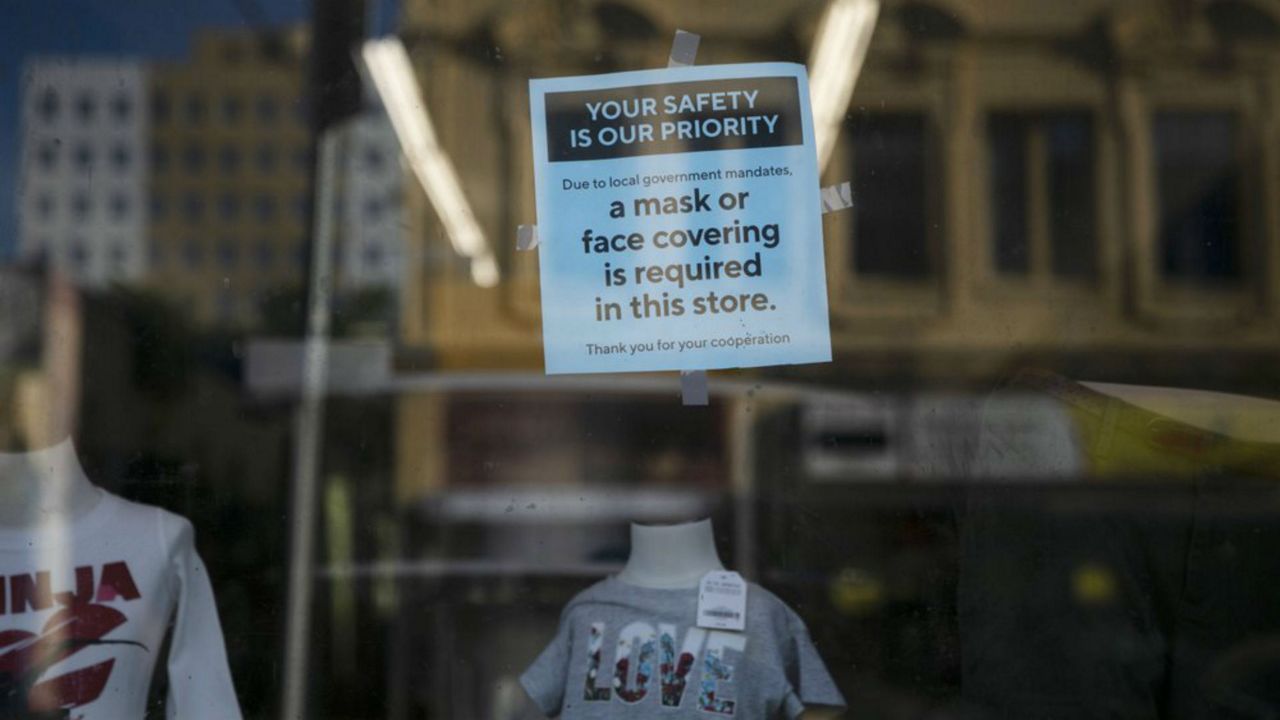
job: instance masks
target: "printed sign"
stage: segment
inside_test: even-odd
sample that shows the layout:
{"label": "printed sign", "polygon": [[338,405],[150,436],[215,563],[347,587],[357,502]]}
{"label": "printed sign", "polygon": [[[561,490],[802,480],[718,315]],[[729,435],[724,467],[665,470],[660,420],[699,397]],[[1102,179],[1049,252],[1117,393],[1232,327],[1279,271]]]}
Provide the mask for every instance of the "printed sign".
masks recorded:
{"label": "printed sign", "polygon": [[818,182],[807,79],[803,65],[766,63],[678,68],[530,81],[536,183],[545,363],[547,373],[574,373],[727,368],[829,361],[831,357]]}

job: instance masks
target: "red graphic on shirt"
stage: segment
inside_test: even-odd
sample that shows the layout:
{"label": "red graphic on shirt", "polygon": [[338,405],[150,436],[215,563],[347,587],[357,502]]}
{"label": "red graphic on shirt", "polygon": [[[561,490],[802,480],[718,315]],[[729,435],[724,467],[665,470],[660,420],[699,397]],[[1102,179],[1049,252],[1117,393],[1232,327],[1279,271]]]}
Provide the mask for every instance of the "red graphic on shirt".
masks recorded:
{"label": "red graphic on shirt", "polygon": [[16,601],[10,611],[18,611],[16,589],[32,585],[30,609],[47,608],[46,598],[65,606],[55,611],[43,625],[39,634],[23,630],[0,630],[0,718],[17,720],[68,717],[68,710],[93,702],[102,694],[116,660],[110,659],[51,677],[44,677],[49,668],[89,647],[104,645],[131,645],[146,648],[135,641],[105,639],[106,635],[128,622],[122,611],[98,602],[120,598],[131,600],[140,596],[124,563],[110,563],[112,573],[103,572],[95,594],[91,568],[76,568],[76,591],[56,594],[48,592],[48,573],[36,573],[34,583],[26,582],[32,575],[15,575],[8,578],[11,598]]}

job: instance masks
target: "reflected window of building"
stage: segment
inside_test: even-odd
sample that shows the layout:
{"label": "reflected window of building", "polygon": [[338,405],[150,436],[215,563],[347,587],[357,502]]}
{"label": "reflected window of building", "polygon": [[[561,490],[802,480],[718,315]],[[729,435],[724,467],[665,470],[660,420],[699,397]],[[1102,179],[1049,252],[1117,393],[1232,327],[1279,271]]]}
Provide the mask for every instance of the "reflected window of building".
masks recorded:
{"label": "reflected window of building", "polygon": [[183,203],[183,212],[187,221],[191,223],[196,223],[203,219],[204,205],[204,201],[197,193],[191,192],[185,196]]}
{"label": "reflected window of building", "polygon": [[196,239],[190,238],[184,242],[183,249],[183,258],[188,268],[194,270],[199,268],[203,260],[203,252],[199,243]]}
{"label": "reflected window of building", "polygon": [[380,245],[374,243],[370,243],[365,246],[363,253],[364,266],[368,269],[375,270],[380,268],[383,260],[383,252]]}
{"label": "reflected window of building", "polygon": [[78,221],[83,221],[87,219],[92,209],[92,202],[87,192],[80,191],[73,196],[72,203],[72,209],[73,217]]}
{"label": "reflected window of building", "polygon": [[169,119],[171,104],[169,96],[167,92],[161,89],[157,89],[153,91],[151,99],[151,122],[158,124],[162,124]]}
{"label": "reflected window of building", "polygon": [[205,152],[203,147],[194,144],[188,146],[185,150],[183,156],[183,161],[186,171],[192,173],[197,173],[203,170],[205,162]]}
{"label": "reflected window of building", "polygon": [[40,96],[37,107],[40,118],[47,123],[53,121],[57,118],[60,105],[60,100],[57,92],[51,88],[44,91]]}
{"label": "reflected window of building", "polygon": [[240,154],[238,149],[234,146],[229,144],[223,146],[219,152],[219,164],[221,171],[225,174],[233,174],[238,170],[240,163]]}
{"label": "reflected window of building", "polygon": [[111,245],[111,257],[113,265],[118,269],[123,269],[127,262],[128,256],[127,250],[122,240],[115,238]]}
{"label": "reflected window of building", "polygon": [[273,172],[276,166],[276,154],[274,148],[267,144],[263,144],[257,149],[256,156],[256,161],[257,169],[264,174]]}
{"label": "reflected window of building", "polygon": [[160,266],[164,264],[166,257],[161,240],[158,238],[152,238],[149,247],[150,263],[155,266]]}
{"label": "reflected window of building", "polygon": [[238,121],[242,113],[242,101],[237,96],[228,96],[223,98],[221,103],[223,120],[227,123],[234,123]]}
{"label": "reflected window of building", "polygon": [[1242,161],[1239,153],[1237,120],[1228,112],[1176,112],[1158,112],[1154,118],[1153,137],[1157,181],[1158,249],[1162,274],[1171,279],[1212,283],[1232,280],[1241,276],[1244,235],[1241,208]]}
{"label": "reflected window of building", "polygon": [[934,271],[931,246],[941,221],[936,204],[930,200],[937,194],[938,174],[930,171],[929,155],[933,146],[927,119],[922,113],[863,114],[856,115],[851,124],[853,180],[853,194],[855,199],[853,274],[911,280],[927,278]]}
{"label": "reflected window of building", "polygon": [[262,95],[257,99],[256,106],[257,117],[260,123],[269,123],[274,121],[278,114],[278,104],[275,98],[269,95]]}
{"label": "reflected window of building", "polygon": [[119,221],[124,219],[128,216],[130,207],[130,202],[128,197],[121,193],[117,193],[112,196],[110,203],[111,211],[113,219]]}
{"label": "reflected window of building", "polygon": [[224,238],[219,242],[218,254],[219,260],[223,269],[232,271],[235,267],[238,259],[238,251],[235,242],[233,238]]}
{"label": "reflected window of building", "polygon": [[43,220],[49,219],[53,214],[55,203],[53,196],[47,193],[40,194],[36,201],[36,207],[38,216]]}
{"label": "reflected window of building", "polygon": [[166,197],[162,194],[157,192],[151,195],[149,207],[150,213],[153,220],[161,220],[167,216],[168,204]]}
{"label": "reflected window of building", "polygon": [[88,92],[84,92],[79,95],[76,100],[76,113],[79,119],[83,123],[88,123],[92,121],[96,113],[96,102],[92,95]]}
{"label": "reflected window of building", "polygon": [[185,105],[185,113],[187,122],[194,124],[202,122],[205,114],[205,104],[203,99],[197,95],[191,95],[187,97]]}
{"label": "reflected window of building", "polygon": [[94,157],[93,148],[87,143],[81,143],[77,148],[75,152],[75,161],[77,168],[84,171],[92,169]]}
{"label": "reflected window of building", "polygon": [[167,147],[159,143],[155,143],[151,149],[151,168],[153,172],[163,172],[168,168],[169,160],[169,153]]}
{"label": "reflected window of building", "polygon": [[364,163],[367,169],[374,171],[380,170],[385,162],[384,156],[379,147],[370,146],[365,149],[364,156]]}
{"label": "reflected window of building", "polygon": [[57,163],[58,151],[58,142],[51,140],[46,140],[40,144],[37,154],[38,161],[42,169],[46,170],[52,170]]}
{"label": "reflected window of building", "polygon": [[256,245],[255,254],[255,259],[258,269],[265,271],[270,270],[275,260],[275,252],[270,240],[267,238],[259,238]]}
{"label": "reflected window of building", "polygon": [[1093,121],[1085,112],[1038,113],[997,112],[990,115],[987,126],[988,164],[990,175],[991,261],[998,274],[1017,276],[1052,274],[1061,277],[1090,277],[1096,272],[1096,232],[1094,140]]}
{"label": "reflected window of building", "polygon": [[132,101],[130,97],[120,92],[113,97],[110,104],[112,115],[118,123],[122,123],[127,122],[132,114]]}
{"label": "reflected window of building", "polygon": [[81,238],[76,238],[70,244],[70,252],[72,264],[79,269],[83,269],[88,265],[90,258],[90,250],[86,242]]}
{"label": "reflected window of building", "polygon": [[274,219],[276,212],[276,201],[271,195],[260,195],[255,198],[254,207],[255,213],[259,221],[266,222]]}
{"label": "reflected window of building", "polygon": [[238,217],[240,209],[240,202],[238,197],[231,193],[225,193],[220,196],[218,203],[219,215],[224,220],[231,220]]}
{"label": "reflected window of building", "polygon": [[305,222],[310,216],[310,199],[308,195],[304,193],[299,193],[294,197],[293,204],[294,213],[296,218],[299,222]]}
{"label": "reflected window of building", "polygon": [[118,173],[128,169],[131,163],[132,156],[129,148],[124,143],[118,143],[111,149],[111,163]]}

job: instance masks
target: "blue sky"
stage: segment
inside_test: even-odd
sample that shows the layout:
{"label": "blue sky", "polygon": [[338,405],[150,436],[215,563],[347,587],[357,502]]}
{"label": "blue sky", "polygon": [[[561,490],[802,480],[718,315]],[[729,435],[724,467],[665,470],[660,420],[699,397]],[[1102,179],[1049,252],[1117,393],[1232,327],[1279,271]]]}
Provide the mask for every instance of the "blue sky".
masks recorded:
{"label": "blue sky", "polygon": [[260,8],[267,25],[288,24],[305,20],[310,15],[310,0],[5,0],[0,32],[0,260],[8,258],[16,243],[17,221],[15,210],[17,166],[20,148],[20,102],[22,68],[29,58],[42,55],[81,55],[103,57],[184,58],[193,32],[200,27],[250,27],[250,21],[239,8]]}

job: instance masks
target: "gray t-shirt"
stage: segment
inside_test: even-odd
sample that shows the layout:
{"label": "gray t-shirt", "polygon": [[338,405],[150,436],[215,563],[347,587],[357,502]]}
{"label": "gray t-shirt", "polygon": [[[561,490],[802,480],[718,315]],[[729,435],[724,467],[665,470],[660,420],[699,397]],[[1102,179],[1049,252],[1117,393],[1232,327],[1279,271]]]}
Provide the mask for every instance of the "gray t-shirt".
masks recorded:
{"label": "gray t-shirt", "polygon": [[656,589],[633,586],[611,577],[583,591],[564,608],[556,637],[521,677],[521,685],[547,716],[571,720],[618,720],[642,718],[695,718],[730,717],[758,720],[798,717],[807,705],[844,707],[845,703],[811,641],[803,621],[777,597],[755,584],[749,584],[745,632],[710,630],[695,626],[698,589]]}

